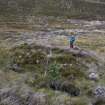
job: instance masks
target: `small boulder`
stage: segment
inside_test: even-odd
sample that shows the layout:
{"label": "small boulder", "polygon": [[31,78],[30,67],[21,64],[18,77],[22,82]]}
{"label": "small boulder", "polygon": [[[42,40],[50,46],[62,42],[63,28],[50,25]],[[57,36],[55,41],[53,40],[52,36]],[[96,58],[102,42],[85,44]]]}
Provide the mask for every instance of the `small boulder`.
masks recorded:
{"label": "small boulder", "polygon": [[105,101],[105,87],[103,86],[98,86],[94,89],[93,93],[96,100],[96,101],[100,101],[99,100]]}
{"label": "small boulder", "polygon": [[23,101],[21,97],[16,94],[16,89],[12,88],[3,88],[5,89],[0,89],[0,105],[23,105]]}
{"label": "small boulder", "polygon": [[21,98],[15,95],[10,95],[10,96],[2,100],[1,103],[3,105],[23,105],[25,103],[23,103]]}
{"label": "small boulder", "polygon": [[30,96],[28,101],[28,105],[46,105],[47,101],[47,96],[45,94],[41,93],[37,93],[33,94]]}
{"label": "small boulder", "polygon": [[93,81],[99,80],[99,75],[96,73],[93,72],[89,74],[89,79],[91,80],[95,80]]}
{"label": "small boulder", "polygon": [[16,72],[21,72],[22,70],[21,66],[20,68],[18,64],[14,64],[9,68]]}

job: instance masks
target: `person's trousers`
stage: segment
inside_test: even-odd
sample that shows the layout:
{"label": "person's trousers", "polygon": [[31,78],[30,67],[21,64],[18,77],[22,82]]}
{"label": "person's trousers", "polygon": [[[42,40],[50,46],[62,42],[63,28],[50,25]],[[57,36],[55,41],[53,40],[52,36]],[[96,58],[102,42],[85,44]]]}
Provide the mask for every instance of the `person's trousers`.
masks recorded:
{"label": "person's trousers", "polygon": [[72,43],[70,43],[70,48],[74,48],[74,44]]}

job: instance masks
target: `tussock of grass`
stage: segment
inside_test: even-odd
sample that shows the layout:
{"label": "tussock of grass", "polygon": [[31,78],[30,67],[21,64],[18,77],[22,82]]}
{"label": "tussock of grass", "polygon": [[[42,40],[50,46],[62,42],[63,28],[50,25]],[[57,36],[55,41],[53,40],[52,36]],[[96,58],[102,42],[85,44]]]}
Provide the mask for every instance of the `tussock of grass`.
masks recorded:
{"label": "tussock of grass", "polygon": [[0,69],[6,69],[7,66],[9,66],[9,61],[11,60],[9,50],[5,48],[0,48]]}

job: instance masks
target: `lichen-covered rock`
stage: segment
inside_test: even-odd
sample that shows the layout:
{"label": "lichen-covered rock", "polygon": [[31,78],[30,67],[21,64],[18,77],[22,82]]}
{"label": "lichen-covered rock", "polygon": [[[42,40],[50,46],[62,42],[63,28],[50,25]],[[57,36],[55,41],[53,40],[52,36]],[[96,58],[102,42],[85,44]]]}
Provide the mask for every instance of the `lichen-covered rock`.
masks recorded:
{"label": "lichen-covered rock", "polygon": [[99,100],[105,101],[105,87],[103,86],[98,86],[94,89],[93,94],[94,92],[94,96],[97,102]]}
{"label": "lichen-covered rock", "polygon": [[0,100],[4,99],[8,97],[12,94],[14,94],[14,90],[13,90],[10,88],[3,88],[5,89],[0,89]]}
{"label": "lichen-covered rock", "polygon": [[46,94],[42,93],[35,93],[30,90],[31,91],[28,91],[24,90],[24,93],[21,89],[9,88],[3,88],[5,89],[0,89],[0,105],[46,105],[47,101],[48,98]]}
{"label": "lichen-covered rock", "polygon": [[12,95],[6,98],[1,101],[1,104],[6,105],[23,105],[22,99],[19,97],[15,95]]}
{"label": "lichen-covered rock", "polygon": [[3,105],[23,105],[23,101],[21,97],[20,97],[16,94],[16,90],[11,88],[4,88],[6,89],[1,89],[0,92],[0,104]]}
{"label": "lichen-covered rock", "polygon": [[47,103],[47,95],[40,93],[36,93],[34,94],[33,94],[29,97],[28,104],[29,105],[46,105]]}

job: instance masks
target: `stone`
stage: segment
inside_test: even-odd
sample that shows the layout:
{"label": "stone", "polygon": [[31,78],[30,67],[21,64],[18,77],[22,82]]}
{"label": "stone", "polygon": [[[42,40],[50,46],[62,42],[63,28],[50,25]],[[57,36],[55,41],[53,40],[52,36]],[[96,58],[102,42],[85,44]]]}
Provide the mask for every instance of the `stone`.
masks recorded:
{"label": "stone", "polygon": [[89,79],[92,80],[96,80],[94,81],[99,80],[99,75],[96,73],[93,72],[89,74]]}
{"label": "stone", "polygon": [[13,71],[17,72],[21,72],[22,70],[22,68],[17,65],[19,64],[13,64],[11,68]]}
{"label": "stone", "polygon": [[29,88],[25,88],[24,92],[23,90],[19,90],[15,88],[3,88],[5,89],[0,89],[0,105],[46,105],[47,103],[48,98],[46,94],[42,93],[37,93],[39,92],[35,93],[29,90],[25,90]]}
{"label": "stone", "polygon": [[16,90],[11,88],[7,88],[3,89],[0,89],[0,105],[23,105],[23,101],[22,101],[21,97],[16,94]]}
{"label": "stone", "polygon": [[1,103],[3,105],[23,105],[23,103],[20,97],[19,97],[15,95],[12,95],[2,100]]}
{"label": "stone", "polygon": [[103,86],[98,86],[94,89],[93,93],[96,100],[104,100],[105,102],[105,87]]}
{"label": "stone", "polygon": [[42,93],[36,93],[34,94],[33,94],[29,97],[28,104],[29,105],[46,105],[47,101],[47,95]]}

